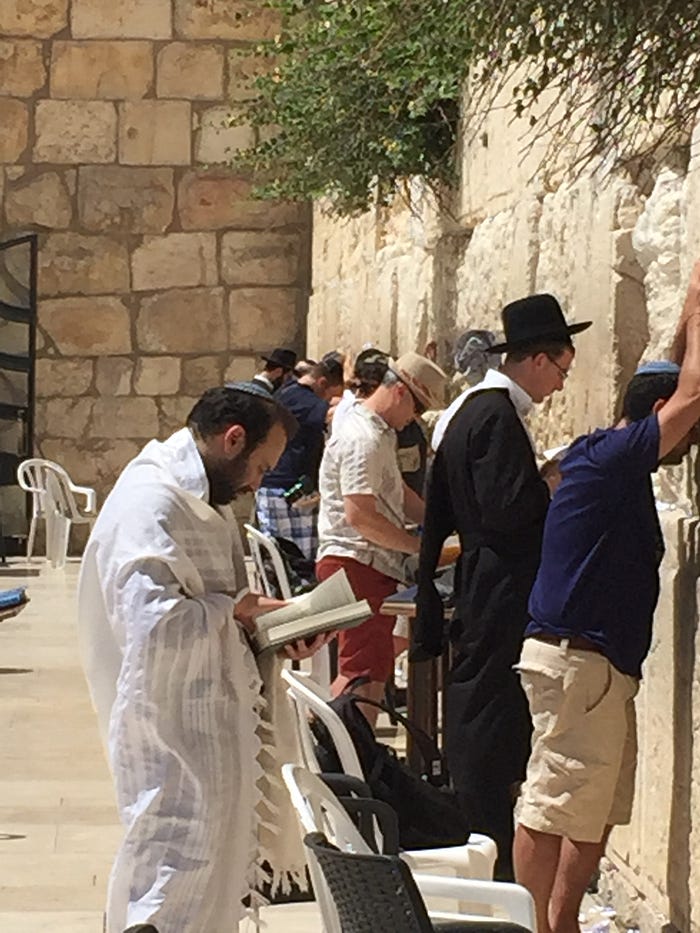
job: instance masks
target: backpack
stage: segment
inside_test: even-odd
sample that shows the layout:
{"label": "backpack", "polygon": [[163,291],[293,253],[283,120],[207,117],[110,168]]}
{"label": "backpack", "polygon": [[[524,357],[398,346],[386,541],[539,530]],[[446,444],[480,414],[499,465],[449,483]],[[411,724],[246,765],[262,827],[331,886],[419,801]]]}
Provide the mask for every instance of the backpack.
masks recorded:
{"label": "backpack", "polygon": [[[314,588],[317,584],[314,560],[305,557],[303,553],[296,543],[288,539],[274,536],[286,572],[292,595],[298,595]],[[262,555],[263,565],[268,581],[277,580],[270,554],[265,550]],[[275,584],[275,597],[283,598],[278,586]]]}
{"label": "backpack", "polygon": [[[431,738],[408,719],[389,707],[346,691],[329,702],[346,727],[357,752],[366,782],[374,798],[390,805],[397,815],[400,848],[416,850],[466,844],[470,833],[469,822],[453,791],[447,785],[447,778],[442,756]],[[423,758],[422,774],[417,774],[398,758],[393,749],[377,741],[371,726],[359,707],[362,704],[378,707],[388,713],[393,722],[401,722],[410,733]],[[317,719],[313,719],[312,727],[317,743],[317,753],[322,772],[337,773],[342,771],[334,744],[326,727]]]}

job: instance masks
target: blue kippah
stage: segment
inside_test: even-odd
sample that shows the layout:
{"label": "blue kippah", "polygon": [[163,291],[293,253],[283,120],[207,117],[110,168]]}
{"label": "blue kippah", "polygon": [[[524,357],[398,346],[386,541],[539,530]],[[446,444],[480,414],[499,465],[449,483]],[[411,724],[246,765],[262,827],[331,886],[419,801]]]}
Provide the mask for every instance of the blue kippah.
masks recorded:
{"label": "blue kippah", "polygon": [[635,375],[667,374],[676,375],[680,374],[680,366],[672,361],[663,360],[651,361],[641,364],[636,370]]}

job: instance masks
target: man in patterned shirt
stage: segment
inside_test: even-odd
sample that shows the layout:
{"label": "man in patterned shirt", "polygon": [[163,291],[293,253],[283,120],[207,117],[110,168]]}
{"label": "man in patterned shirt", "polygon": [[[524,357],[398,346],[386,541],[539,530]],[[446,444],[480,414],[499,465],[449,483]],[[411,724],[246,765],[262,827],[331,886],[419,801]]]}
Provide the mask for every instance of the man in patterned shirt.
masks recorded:
{"label": "man in patterned shirt", "polygon": [[[332,688],[336,695],[356,676],[369,676],[369,683],[356,689],[371,699],[381,700],[385,683],[392,671],[394,654],[392,634],[394,619],[379,613],[379,607],[405,577],[406,557],[419,554],[419,538],[405,530],[406,522],[423,522],[423,500],[404,483],[399,469],[395,434],[428,408],[441,408],[446,375],[428,359],[412,352],[391,363],[380,386],[371,396],[353,407],[335,431],[322,459],[319,487],[321,495],[317,576],[321,581],[341,567],[346,572],[357,599],[367,599],[375,615],[359,627],[339,633],[339,674]],[[369,720],[377,719],[365,711]]]}

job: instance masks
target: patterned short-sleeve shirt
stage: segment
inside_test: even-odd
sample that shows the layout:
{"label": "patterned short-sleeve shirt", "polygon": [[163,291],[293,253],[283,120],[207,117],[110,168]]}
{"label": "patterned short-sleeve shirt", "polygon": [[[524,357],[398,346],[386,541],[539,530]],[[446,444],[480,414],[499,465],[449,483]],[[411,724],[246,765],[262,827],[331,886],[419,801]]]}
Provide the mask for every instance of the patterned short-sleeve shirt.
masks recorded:
{"label": "patterned short-sleeve shirt", "polygon": [[371,495],[375,497],[377,511],[399,528],[405,525],[403,482],[398,463],[395,431],[379,416],[362,404],[356,404],[347,414],[333,435],[325,450],[320,471],[319,485],[321,500],[318,526],[319,534],[318,559],[330,555],[349,557],[368,565],[397,580],[403,579],[406,555],[402,552],[383,548],[368,541],[349,525],[345,516],[344,497],[350,495]]}

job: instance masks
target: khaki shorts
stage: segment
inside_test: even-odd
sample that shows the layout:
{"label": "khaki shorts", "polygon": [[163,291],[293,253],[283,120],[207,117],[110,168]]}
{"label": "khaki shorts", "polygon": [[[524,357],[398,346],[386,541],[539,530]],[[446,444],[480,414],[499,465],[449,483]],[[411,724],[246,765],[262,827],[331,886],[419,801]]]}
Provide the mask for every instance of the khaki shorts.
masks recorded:
{"label": "khaki shorts", "polygon": [[633,800],[637,753],[636,722],[634,700],[639,684],[638,679],[621,673],[602,655],[592,651],[569,649],[567,640],[558,645],[527,638],[517,668],[528,701],[533,722],[532,750],[517,812],[518,822],[529,828],[583,842],[601,842],[606,825],[629,824]]}

